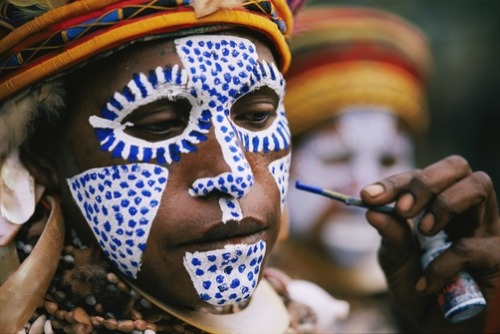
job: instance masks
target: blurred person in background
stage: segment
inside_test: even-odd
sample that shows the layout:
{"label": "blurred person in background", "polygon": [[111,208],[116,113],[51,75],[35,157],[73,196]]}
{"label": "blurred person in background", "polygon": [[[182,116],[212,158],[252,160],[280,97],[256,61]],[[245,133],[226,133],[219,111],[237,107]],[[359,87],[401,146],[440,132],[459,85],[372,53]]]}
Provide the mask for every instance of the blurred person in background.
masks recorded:
{"label": "blurred person in background", "polygon": [[332,200],[296,189],[293,183],[297,181],[358,197],[362,187],[382,178],[414,168],[418,140],[425,132],[428,120],[426,97],[426,84],[431,68],[431,53],[426,38],[419,29],[402,18],[384,11],[357,7],[320,7],[305,8],[297,17],[292,45],[293,62],[287,77],[287,94],[285,100],[294,145],[288,198],[291,239],[279,247],[276,257],[278,263],[289,272],[317,283],[336,296],[351,301],[351,316],[339,329],[343,331],[388,331],[395,328],[386,301],[387,282],[376,260],[381,237],[366,221],[364,209],[344,205]]}

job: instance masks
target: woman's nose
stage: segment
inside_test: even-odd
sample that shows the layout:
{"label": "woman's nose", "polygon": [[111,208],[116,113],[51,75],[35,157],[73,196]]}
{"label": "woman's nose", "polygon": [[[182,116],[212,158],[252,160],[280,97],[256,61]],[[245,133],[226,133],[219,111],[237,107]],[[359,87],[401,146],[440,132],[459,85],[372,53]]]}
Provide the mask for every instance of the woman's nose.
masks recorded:
{"label": "woman's nose", "polygon": [[193,196],[206,196],[216,191],[226,194],[234,198],[240,198],[246,195],[253,185],[255,180],[249,164],[246,158],[238,137],[231,123],[227,119],[223,120],[219,119],[218,122],[214,122],[214,135],[208,136],[211,143],[206,149],[210,150],[217,156],[211,157],[210,161],[200,161],[201,164],[205,163],[210,176],[197,179],[193,183],[189,193]]}
{"label": "woman's nose", "polygon": [[381,177],[381,171],[380,166],[377,160],[372,158],[365,158],[363,159],[358,159],[352,163],[351,170],[352,174],[351,175],[352,184],[351,184],[353,195],[358,196],[362,188],[380,179]]}

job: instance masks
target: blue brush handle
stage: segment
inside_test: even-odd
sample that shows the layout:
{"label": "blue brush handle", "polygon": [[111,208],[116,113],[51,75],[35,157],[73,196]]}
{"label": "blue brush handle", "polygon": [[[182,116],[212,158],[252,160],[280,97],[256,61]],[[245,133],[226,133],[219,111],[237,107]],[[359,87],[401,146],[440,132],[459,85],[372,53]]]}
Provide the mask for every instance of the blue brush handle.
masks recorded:
{"label": "blue brush handle", "polygon": [[295,187],[300,190],[304,190],[313,193],[317,194],[342,202],[347,205],[351,205],[353,206],[360,207],[379,212],[389,214],[394,214],[395,210],[393,207],[385,205],[370,205],[366,203],[360,199],[336,192],[328,190],[305,184],[299,181],[296,181]]}

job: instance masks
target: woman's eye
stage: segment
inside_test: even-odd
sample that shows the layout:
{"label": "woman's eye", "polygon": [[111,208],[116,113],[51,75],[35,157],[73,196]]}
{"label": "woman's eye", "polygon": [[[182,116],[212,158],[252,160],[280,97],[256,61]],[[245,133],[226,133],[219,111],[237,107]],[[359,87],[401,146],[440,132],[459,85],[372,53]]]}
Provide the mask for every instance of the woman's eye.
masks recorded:
{"label": "woman's eye", "polygon": [[[146,132],[152,134],[160,135],[164,135],[177,129],[181,129],[184,127],[184,123],[181,119],[161,120],[154,120],[155,117],[147,117],[147,118],[135,123],[133,127],[134,130],[139,131]],[[157,114],[153,116],[158,116]]]}
{"label": "woman's eye", "polygon": [[274,110],[270,111],[258,111],[259,107],[264,110],[265,106],[254,106],[252,111],[241,113],[236,117],[235,118],[236,121],[249,123],[260,124],[265,123],[267,119],[271,117],[275,114]]}
{"label": "woman's eye", "polygon": [[232,119],[237,125],[248,129],[255,130],[265,129],[271,124],[276,117],[279,100],[277,95],[272,89],[265,87],[248,94],[242,97],[237,101],[236,101],[231,110]]}
{"label": "woman's eye", "polygon": [[384,166],[385,167],[391,167],[395,165],[397,161],[396,157],[391,155],[385,155],[380,158],[380,165]]}
{"label": "woman's eye", "polygon": [[352,155],[351,154],[346,152],[346,153],[339,154],[328,156],[322,156],[322,160],[325,164],[332,165],[348,164],[351,160],[352,159]]}
{"label": "woman's eye", "polygon": [[124,119],[124,123],[131,123],[132,125],[127,126],[125,132],[135,137],[154,142],[168,139],[181,134],[187,126],[191,107],[189,101],[185,99],[175,101],[165,100],[160,100],[141,107],[137,109]]}

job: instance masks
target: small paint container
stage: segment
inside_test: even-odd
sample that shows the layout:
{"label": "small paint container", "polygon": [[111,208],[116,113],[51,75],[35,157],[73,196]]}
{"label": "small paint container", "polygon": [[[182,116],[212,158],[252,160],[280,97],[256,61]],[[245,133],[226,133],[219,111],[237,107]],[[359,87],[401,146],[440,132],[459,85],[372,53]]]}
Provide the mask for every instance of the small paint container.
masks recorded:
{"label": "small paint container", "polygon": [[[462,271],[453,277],[440,292],[438,295],[438,302],[443,312],[444,317],[449,321],[453,323],[458,323],[464,321],[473,317],[485,309],[486,302],[479,287],[471,275],[467,271]],[[447,237],[443,231],[429,238],[418,234],[421,246],[424,251],[421,260],[424,270],[430,262],[450,246],[450,242],[446,241]]]}
{"label": "small paint container", "polygon": [[453,323],[461,322],[473,317],[479,313],[485,308],[486,304],[485,300],[477,284],[468,272],[463,271],[452,278],[452,280],[446,285],[438,296],[438,302],[444,313],[446,319]]}

